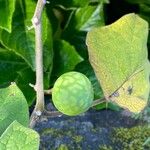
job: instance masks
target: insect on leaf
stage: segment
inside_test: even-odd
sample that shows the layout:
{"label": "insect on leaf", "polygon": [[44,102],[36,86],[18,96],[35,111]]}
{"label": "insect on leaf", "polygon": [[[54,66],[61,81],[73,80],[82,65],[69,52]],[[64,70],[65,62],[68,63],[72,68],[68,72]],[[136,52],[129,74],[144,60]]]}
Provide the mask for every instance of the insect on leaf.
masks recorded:
{"label": "insect on leaf", "polygon": [[102,27],[96,28],[90,31],[87,36],[87,43],[90,61],[92,66],[101,85],[106,99],[113,101],[123,108],[127,109],[132,112],[137,113],[144,109],[147,103],[149,94],[149,67],[150,69],[147,53],[147,47],[148,27],[148,23],[137,15],[133,13],[124,16],[117,21],[110,25]]}

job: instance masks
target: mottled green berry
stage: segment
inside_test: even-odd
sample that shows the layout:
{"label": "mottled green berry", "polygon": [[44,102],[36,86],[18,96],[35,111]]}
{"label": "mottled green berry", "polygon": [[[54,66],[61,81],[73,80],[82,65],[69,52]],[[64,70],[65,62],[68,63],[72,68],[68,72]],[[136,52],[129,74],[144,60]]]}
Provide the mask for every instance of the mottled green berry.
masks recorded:
{"label": "mottled green berry", "polygon": [[59,111],[65,114],[70,116],[74,116],[84,112],[88,110],[91,106],[93,101],[94,95],[93,89],[91,83],[87,77],[83,74],[78,72],[69,72],[60,76],[56,81],[53,88],[52,93],[52,99],[55,106]]}

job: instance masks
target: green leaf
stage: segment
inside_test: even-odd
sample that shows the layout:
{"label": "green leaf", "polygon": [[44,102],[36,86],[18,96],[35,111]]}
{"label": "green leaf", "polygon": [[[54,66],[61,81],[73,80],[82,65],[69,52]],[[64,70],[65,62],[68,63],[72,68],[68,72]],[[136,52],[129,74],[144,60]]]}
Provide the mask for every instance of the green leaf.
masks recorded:
{"label": "green leaf", "polygon": [[13,84],[6,88],[1,88],[0,91],[0,124],[0,136],[3,133],[10,123],[16,120],[20,123],[25,126],[28,126],[29,117],[28,106],[26,101],[22,93],[15,84]]}
{"label": "green leaf", "polygon": [[124,16],[120,19],[114,23],[108,26],[96,28],[89,32],[87,36],[87,42],[90,60],[95,72],[97,77],[101,84],[106,99],[109,99],[115,102],[124,108],[128,109],[133,112],[140,112],[145,106],[148,100],[149,90],[149,64],[147,56],[147,44],[148,30],[148,26],[147,22],[138,16],[134,14],[129,14]]}
{"label": "green leaf", "polygon": [[0,3],[0,15],[1,15],[0,19],[1,17],[0,22],[0,28],[4,29],[9,32],[11,32],[12,26],[12,20],[13,14],[15,10],[15,4],[16,0],[1,0]]}
{"label": "green leaf", "polygon": [[149,145],[150,143],[150,137],[148,137],[146,141],[145,141],[143,145],[146,146],[144,145]]}
{"label": "green leaf", "polygon": [[54,70],[54,73],[57,77],[66,72],[70,71],[74,69],[76,65],[82,61],[83,61],[82,57],[77,53],[74,47],[67,42],[63,40],[57,40],[59,41],[55,41],[54,46],[54,53],[55,51],[54,58],[54,68],[59,68]]}
{"label": "green leaf", "polygon": [[25,67],[26,65],[23,59],[22,59],[13,52],[10,51],[2,48],[0,48],[0,83],[1,85],[6,83],[14,81],[15,77],[16,77],[17,71],[18,71]]}
{"label": "green leaf", "polygon": [[32,84],[35,85],[35,72],[32,71],[31,68],[26,68],[18,72],[18,75],[15,81],[20,90],[22,91],[27,101],[29,106],[31,106],[33,103],[36,97],[36,95],[35,90],[28,84]]}
{"label": "green leaf", "polygon": [[46,37],[45,39],[43,51],[44,51],[43,53],[44,63],[43,61],[44,65],[44,88],[47,89],[49,88],[50,84],[51,74],[53,66],[53,56],[54,58],[53,49],[53,43],[52,32],[52,28],[50,23],[48,21],[47,24],[47,35],[44,37]]}
{"label": "green leaf", "polygon": [[82,8],[80,8],[76,11],[74,19],[75,27],[76,30],[85,31],[89,31],[91,28],[104,25],[103,10],[103,3],[102,3],[97,6],[86,6]]}
{"label": "green leaf", "polygon": [[78,7],[82,7],[89,4],[90,1],[88,0],[80,1],[82,0],[70,0],[72,1],[68,0],[63,1],[65,0],[54,0],[56,1],[51,1],[51,6],[53,6],[53,7],[57,5],[62,5],[62,6],[67,8]]}
{"label": "green leaf", "polygon": [[120,111],[121,109],[117,104],[110,102],[104,102],[95,106],[96,110],[107,109],[113,110],[116,111]]}
{"label": "green leaf", "polygon": [[[96,5],[92,6],[93,5],[88,5],[74,10],[74,14],[72,14],[70,15],[70,19],[65,27],[65,29],[62,33],[62,35],[63,39],[64,39],[73,45],[74,45],[79,54],[85,59],[89,58],[88,57],[86,44],[85,46],[85,40],[87,31],[91,30],[91,28],[99,26],[103,26],[104,25],[103,10],[103,3],[101,2]],[[73,36],[70,36],[71,35]]]}
{"label": "green leaf", "polygon": [[34,69],[35,67],[35,60],[34,56],[35,54],[34,49],[34,45],[33,41],[34,35],[28,34],[26,32],[26,28],[24,24],[24,13],[20,3],[22,1],[17,1],[16,5],[16,9],[13,16],[12,28],[12,32],[10,33],[4,30],[0,30],[0,40],[3,46],[4,46],[8,49],[13,51],[23,58],[27,63],[28,65]]}
{"label": "green leaf", "polygon": [[[76,9],[74,14],[71,16],[69,17],[71,17],[70,21],[69,21],[67,26],[65,28],[65,32],[64,30],[63,36],[67,38],[68,35],[73,34],[74,36],[74,32],[81,31],[89,31],[91,28],[104,25],[103,10],[103,3],[100,3],[100,4],[92,6],[89,5]],[[70,36],[69,37],[70,39]]]}
{"label": "green leaf", "polygon": [[[10,33],[4,30],[0,30],[0,41],[4,47],[5,46],[8,49],[13,51],[23,58],[26,62],[32,69],[33,70],[35,70],[35,36],[34,29],[32,30],[28,30],[27,27],[32,25],[31,20],[35,10],[36,4],[34,1],[30,0],[26,1],[25,0],[25,5],[21,2],[23,1],[17,1],[16,8],[16,10],[13,16],[12,28],[12,32]],[[47,17],[46,18],[46,13],[44,10],[43,15],[42,23],[43,27],[42,34],[43,35],[44,51],[47,54],[45,59],[48,60],[48,59],[51,60],[51,53],[52,49],[49,48],[51,47],[46,45],[45,43],[48,38],[50,39],[52,38],[48,35],[51,35],[51,33],[47,33],[48,31],[51,32],[51,29],[50,24]],[[51,61],[44,61],[44,69],[48,69],[50,65]],[[53,43],[52,42],[52,41],[49,41],[49,45]]]}
{"label": "green leaf", "polygon": [[[71,5],[77,6],[80,7],[78,6],[82,7],[83,6],[88,5],[89,1],[90,0],[83,0],[85,1],[77,0],[72,0]],[[68,1],[69,3],[69,0]],[[63,2],[64,2],[64,1],[63,0]]]}
{"label": "green leaf", "polygon": [[54,0],[56,1],[51,1],[51,5],[52,7],[59,6],[64,7],[62,8],[70,9],[82,7],[89,5],[93,3],[99,3],[104,2],[102,3],[107,3],[110,1],[108,0],[64,0],[66,1],[62,0]]}
{"label": "green leaf", "polygon": [[76,32],[75,32],[71,35],[73,36],[67,36],[67,33],[63,38],[67,41],[72,45],[74,46],[76,50],[79,54],[79,55],[85,59],[86,61],[88,59],[88,55],[87,48],[85,42],[86,36],[86,32],[78,31]]}
{"label": "green leaf", "polygon": [[39,140],[40,142],[39,136],[37,132],[31,129],[27,128],[23,126],[19,123],[16,121],[15,121],[9,125],[9,126],[5,131],[0,138],[0,149],[3,150],[38,150],[39,148]]}

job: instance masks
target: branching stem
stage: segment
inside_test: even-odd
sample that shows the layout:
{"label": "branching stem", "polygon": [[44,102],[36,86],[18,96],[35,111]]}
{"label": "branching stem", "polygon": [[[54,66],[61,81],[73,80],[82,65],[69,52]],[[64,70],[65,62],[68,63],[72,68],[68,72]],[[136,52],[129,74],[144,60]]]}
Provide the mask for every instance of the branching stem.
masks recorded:
{"label": "branching stem", "polygon": [[31,116],[30,121],[30,125],[28,125],[32,128],[34,127],[37,121],[38,121],[44,110],[44,94],[43,77],[43,53],[42,36],[42,27],[41,18],[43,9],[46,2],[44,1],[46,0],[38,0],[34,15],[33,14],[32,23],[33,24],[35,31],[35,55],[36,73],[36,83],[34,89],[35,87],[37,97],[36,102],[35,108]]}

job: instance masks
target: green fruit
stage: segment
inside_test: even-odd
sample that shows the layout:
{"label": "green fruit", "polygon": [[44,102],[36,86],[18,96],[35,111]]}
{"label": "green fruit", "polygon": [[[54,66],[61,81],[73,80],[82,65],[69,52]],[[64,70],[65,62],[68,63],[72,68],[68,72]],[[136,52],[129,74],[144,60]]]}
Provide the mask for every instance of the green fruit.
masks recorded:
{"label": "green fruit", "polygon": [[65,114],[70,116],[74,116],[84,112],[88,110],[91,106],[93,101],[94,95],[93,89],[91,83],[87,77],[85,75],[78,72],[69,72],[60,76],[55,83],[52,92],[52,99],[55,106],[59,111]]}

